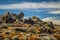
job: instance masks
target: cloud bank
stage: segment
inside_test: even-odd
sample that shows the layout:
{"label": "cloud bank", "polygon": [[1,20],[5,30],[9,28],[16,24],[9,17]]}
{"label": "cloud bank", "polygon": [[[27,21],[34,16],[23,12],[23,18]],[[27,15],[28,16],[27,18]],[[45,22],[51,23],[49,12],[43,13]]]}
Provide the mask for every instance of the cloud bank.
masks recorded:
{"label": "cloud bank", "polygon": [[50,14],[60,14],[60,10],[55,10],[57,11],[49,11]]}
{"label": "cloud bank", "polygon": [[57,18],[59,17],[48,17],[41,20],[48,22],[49,21],[51,21],[55,24],[56,24],[60,25],[60,19]]}
{"label": "cloud bank", "polygon": [[32,3],[27,2],[23,2],[23,3],[12,4],[6,5],[0,5],[0,9],[26,9],[24,8],[28,9],[32,9],[31,8],[35,9],[40,8],[60,8],[60,3],[58,2],[59,3],[53,2],[48,2],[50,3],[46,2],[36,3],[34,3],[30,2]]}

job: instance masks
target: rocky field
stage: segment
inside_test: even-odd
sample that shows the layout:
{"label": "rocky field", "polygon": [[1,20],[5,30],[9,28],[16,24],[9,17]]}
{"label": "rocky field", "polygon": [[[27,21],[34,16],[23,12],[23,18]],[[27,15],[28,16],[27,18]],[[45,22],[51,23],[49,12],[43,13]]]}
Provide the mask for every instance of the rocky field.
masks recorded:
{"label": "rocky field", "polygon": [[0,15],[0,40],[60,40],[60,25],[57,25],[50,21],[49,22],[45,22],[43,21],[39,18],[35,16],[30,17],[28,18],[24,18],[24,13],[22,11],[21,13],[17,15],[18,14],[13,14],[9,12],[7,12],[2,15]]}

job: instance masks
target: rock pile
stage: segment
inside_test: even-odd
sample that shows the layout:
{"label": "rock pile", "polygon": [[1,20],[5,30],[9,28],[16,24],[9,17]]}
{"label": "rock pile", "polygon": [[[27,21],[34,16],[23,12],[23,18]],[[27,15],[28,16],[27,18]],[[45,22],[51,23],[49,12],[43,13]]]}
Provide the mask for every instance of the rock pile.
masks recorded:
{"label": "rock pile", "polygon": [[[24,13],[22,11],[21,13],[17,15],[15,14],[11,14],[10,12],[6,12],[4,15],[0,16],[0,40],[56,40],[58,39],[54,37],[56,36],[49,36],[52,35],[56,33],[55,30],[56,29],[53,23],[52,22],[46,23],[48,22],[44,22],[39,18],[35,16],[31,17],[30,17],[27,19],[24,18]],[[58,32],[58,34],[59,34],[59,33]]]}

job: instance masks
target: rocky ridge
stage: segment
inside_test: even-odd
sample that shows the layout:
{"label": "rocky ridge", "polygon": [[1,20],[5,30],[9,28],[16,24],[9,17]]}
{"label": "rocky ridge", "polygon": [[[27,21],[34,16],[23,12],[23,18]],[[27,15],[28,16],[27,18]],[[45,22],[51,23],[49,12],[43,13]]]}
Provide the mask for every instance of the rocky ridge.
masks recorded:
{"label": "rocky ridge", "polygon": [[[47,22],[42,21],[41,19],[35,16],[32,17],[30,17],[28,19],[24,18],[24,13],[22,12],[20,14],[17,15],[17,14],[12,14],[13,13],[7,12],[5,13],[2,16],[0,16],[0,38],[2,40],[2,39],[7,40],[8,39],[8,40],[44,40],[45,39],[47,40],[48,39],[48,40],[50,39],[50,40],[53,39],[53,40],[60,40],[59,36],[58,39],[57,39],[57,36],[52,34],[59,34],[60,35],[60,30],[57,30],[57,28],[55,26],[51,21],[47,23]],[[46,38],[44,38],[45,36]],[[8,35],[10,35],[8,36]],[[53,38],[52,37],[53,37]],[[48,38],[49,38],[49,39]]]}

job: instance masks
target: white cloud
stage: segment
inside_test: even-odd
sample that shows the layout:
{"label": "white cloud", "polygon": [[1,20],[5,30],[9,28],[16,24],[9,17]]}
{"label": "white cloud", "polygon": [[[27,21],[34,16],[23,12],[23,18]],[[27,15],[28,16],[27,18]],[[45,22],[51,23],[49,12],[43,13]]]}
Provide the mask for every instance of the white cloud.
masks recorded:
{"label": "white cloud", "polygon": [[50,14],[60,14],[60,10],[55,10],[57,11],[49,11]]}
{"label": "white cloud", "polygon": [[4,5],[0,5],[0,9],[23,9],[28,8],[26,9],[35,8],[33,9],[42,8],[60,8],[60,3],[58,2],[59,3],[53,2],[48,2],[50,3],[46,2],[36,3],[32,3],[24,2],[22,3],[14,4]]}
{"label": "white cloud", "polygon": [[35,9],[31,9],[26,11],[35,12],[41,12],[41,10]]}
{"label": "white cloud", "polygon": [[60,19],[59,19],[56,17],[48,17],[41,20],[48,22],[49,21],[51,21],[55,24],[56,24],[60,25]]}

